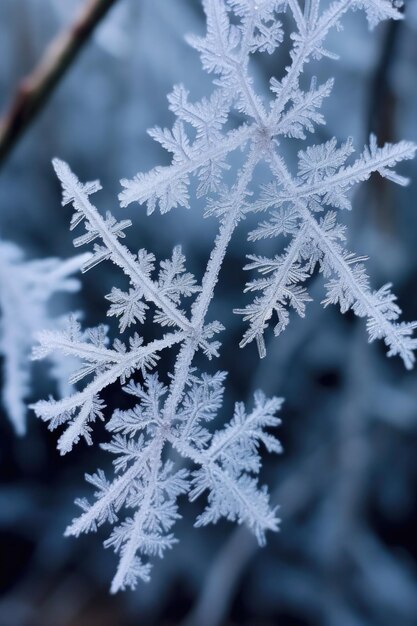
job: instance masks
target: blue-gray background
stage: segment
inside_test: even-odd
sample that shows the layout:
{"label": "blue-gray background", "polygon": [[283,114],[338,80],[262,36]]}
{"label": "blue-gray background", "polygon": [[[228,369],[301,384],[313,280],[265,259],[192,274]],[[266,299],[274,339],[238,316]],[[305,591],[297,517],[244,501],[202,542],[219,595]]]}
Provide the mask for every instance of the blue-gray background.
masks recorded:
{"label": "blue-gray background", "polygon": [[[417,374],[405,372],[399,362],[385,359],[382,345],[368,345],[363,322],[320,307],[322,284],[320,276],[310,284],[314,298],[303,321],[293,316],[289,329],[277,341],[269,336],[268,357],[260,363],[253,346],[240,353],[237,346],[243,327],[231,309],[247,302],[242,295],[244,254],[254,250],[245,241],[246,224],[238,233],[229,254],[212,313],[228,327],[219,367],[230,371],[224,418],[235,400],[246,400],[255,388],[286,397],[281,434],[286,454],[267,461],[264,479],[272,486],[273,500],[281,505],[282,529],[261,552],[247,532],[227,524],[201,530],[191,528],[197,508],[184,503],[184,519],[177,525],[181,543],[161,562],[156,563],[152,582],[124,595],[109,596],[107,590],[115,564],[114,555],[100,546],[103,535],[64,540],[61,532],[74,513],[73,498],[84,493],[83,474],[110,463],[103,452],[81,445],[63,460],[55,450],[55,438],[30,413],[28,435],[16,439],[4,416],[0,422],[0,626],[116,626],[174,624],[209,626],[221,624],[304,626],[410,626],[417,624]],[[60,207],[59,189],[49,162],[54,155],[66,159],[83,180],[100,179],[105,190],[97,197],[101,209],[117,209],[118,180],[167,161],[167,157],[145,134],[147,127],[171,123],[165,96],[174,83],[184,82],[196,99],[208,89],[208,79],[202,74],[198,57],[184,44],[184,33],[203,30],[203,18],[199,0],[120,0],[0,172],[0,239],[19,242],[31,257],[73,255],[68,211]],[[336,76],[334,92],[325,105],[327,124],[310,142],[352,135],[359,150],[373,131],[382,142],[404,138],[417,141],[417,1],[408,1],[406,22],[379,26],[371,35],[360,12],[344,19],[344,31],[331,33],[328,44],[342,59],[309,64],[308,71],[321,79]],[[370,256],[369,269],[375,286],[393,280],[406,319],[417,319],[417,163],[408,163],[400,169],[414,180],[408,188],[399,188],[376,177],[355,193],[353,214],[342,216],[350,228],[349,247]],[[79,2],[74,0],[0,0],[0,106],[5,110],[19,79],[34,67],[49,40],[71,20]],[[166,216],[146,218],[144,209],[136,206],[125,212],[135,221],[128,240],[133,247],[146,247],[164,258],[176,243],[182,243],[193,270],[201,276],[216,229],[215,223],[202,219],[201,207],[179,209]],[[85,277],[83,291],[71,302],[71,309],[84,309],[87,323],[102,322],[106,307],[103,298],[119,275],[104,265]],[[278,56],[256,63],[257,81],[266,90],[270,74],[281,75],[283,59]],[[39,373],[32,399],[37,399],[52,391]],[[290,164],[294,148],[285,146]]]}

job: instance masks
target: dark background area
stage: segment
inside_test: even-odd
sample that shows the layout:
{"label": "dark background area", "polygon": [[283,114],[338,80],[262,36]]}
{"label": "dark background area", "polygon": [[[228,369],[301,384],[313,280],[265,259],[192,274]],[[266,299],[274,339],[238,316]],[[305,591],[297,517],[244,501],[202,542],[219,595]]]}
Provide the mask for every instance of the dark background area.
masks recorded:
{"label": "dark background area", "polygon": [[[268,357],[260,362],[254,346],[238,351],[244,324],[231,310],[244,304],[244,254],[254,251],[245,236],[251,224],[242,225],[231,247],[213,306],[213,315],[228,327],[217,368],[229,370],[225,420],[236,400],[247,400],[255,389],[285,397],[280,436],[285,449],[282,457],[266,459],[263,479],[271,486],[272,498],[281,507],[282,529],[261,551],[247,531],[224,522],[212,528],[192,529],[200,504],[182,503],[183,518],[176,528],[180,542],[163,561],[156,563],[151,583],[114,597],[107,592],[117,559],[102,548],[103,532],[76,540],[63,538],[63,529],[75,514],[74,497],[85,495],[84,473],[111,464],[104,451],[81,444],[63,459],[56,450],[56,438],[29,411],[27,436],[18,439],[3,414],[0,424],[0,626],[208,626],[237,624],[255,626],[412,626],[417,624],[417,373],[405,371],[399,360],[386,359],[383,345],[368,345],[363,321],[320,306],[324,288],[321,276],[313,278],[306,319],[293,316],[289,329],[277,339],[268,335]],[[183,42],[186,32],[203,32],[203,15],[198,0],[120,0],[0,171],[0,239],[19,243],[30,257],[73,255],[72,238],[68,231],[70,212],[60,206],[60,191],[49,161],[56,155],[68,161],[81,180],[101,179],[104,189],[95,199],[101,210],[111,209],[118,216],[119,179],[166,162],[167,157],[146,134],[147,127],[171,123],[165,99],[173,84],[183,82],[196,99],[209,88],[209,79],[202,73],[197,55]],[[341,55],[339,60],[308,63],[308,76],[336,77],[333,94],[323,105],[327,123],[309,142],[352,136],[358,153],[374,131],[380,141],[417,140],[417,1],[406,2],[407,21],[381,25],[371,34],[360,11],[346,16],[343,31],[330,34],[327,47]],[[368,266],[375,287],[392,280],[406,320],[417,319],[417,165],[414,160],[398,168],[413,181],[404,189],[375,176],[356,191],[353,213],[341,216],[349,228],[349,248],[371,257]],[[20,78],[34,67],[50,39],[71,20],[79,2],[66,0],[0,0],[0,107],[5,111]],[[143,207],[135,206],[122,213],[135,222],[127,239],[132,248],[145,247],[164,259],[180,241],[196,275],[202,275],[216,231],[216,222],[202,219],[202,205],[147,218]],[[106,306],[103,297],[121,278],[110,266],[102,266],[83,277],[83,290],[64,305],[69,310],[84,310],[86,325],[104,321]],[[278,55],[255,61],[256,83],[267,92],[269,76],[281,74],[288,50],[284,47]],[[55,390],[37,365],[31,400],[42,398]],[[282,145],[291,168],[299,145]],[[106,396],[109,407],[117,405],[118,387]]]}

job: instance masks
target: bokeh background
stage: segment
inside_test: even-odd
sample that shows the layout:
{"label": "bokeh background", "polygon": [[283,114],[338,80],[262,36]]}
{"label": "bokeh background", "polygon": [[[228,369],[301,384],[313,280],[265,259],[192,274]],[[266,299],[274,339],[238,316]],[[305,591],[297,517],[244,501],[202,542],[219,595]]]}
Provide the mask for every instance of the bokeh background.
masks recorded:
{"label": "bokeh background", "polygon": [[[415,626],[417,617],[417,374],[406,372],[399,361],[385,359],[382,345],[368,345],[364,323],[333,308],[321,309],[322,278],[313,278],[306,319],[293,318],[288,330],[277,341],[270,337],[267,358],[260,362],[253,346],[240,353],[237,347],[243,328],[232,308],[244,305],[244,253],[254,251],[245,238],[247,222],[232,244],[212,313],[228,327],[218,368],[229,370],[225,417],[235,401],[248,399],[255,388],[286,397],[281,432],[285,455],[267,460],[264,478],[271,486],[274,501],[281,506],[282,528],[261,551],[247,531],[226,523],[198,531],[191,527],[198,507],[184,503],[184,518],[178,525],[179,545],[155,567],[151,583],[112,598],[107,589],[116,562],[114,554],[101,548],[102,533],[75,540],[62,538],[63,530],[76,511],[72,499],[85,493],[83,475],[111,462],[99,448],[82,445],[63,459],[55,449],[55,437],[28,412],[28,435],[17,439],[5,415],[0,420],[0,626],[210,626],[231,625],[270,626]],[[100,178],[104,188],[98,197],[101,209],[117,210],[118,180],[166,161],[167,157],[145,134],[148,126],[171,124],[165,97],[175,83],[184,82],[197,99],[210,85],[201,71],[199,60],[183,40],[187,32],[201,32],[204,26],[200,0],[119,0],[38,117],[0,169],[0,240],[19,243],[29,257],[72,256],[74,247],[68,230],[69,212],[60,206],[60,192],[49,161],[56,155],[68,161],[83,181]],[[341,56],[339,63],[327,60],[308,64],[308,72],[322,80],[335,75],[334,94],[323,104],[327,123],[310,142],[353,136],[359,151],[373,131],[381,142],[406,138],[417,142],[417,0],[406,0],[406,21],[381,25],[371,34],[361,13],[350,13],[344,20],[344,31],[331,33],[327,47]],[[399,169],[413,180],[408,188],[398,188],[377,176],[357,190],[352,214],[342,216],[349,227],[349,248],[370,255],[369,269],[375,287],[392,280],[406,319],[417,319],[417,162],[409,162]],[[81,0],[0,0],[0,107],[5,111],[20,79],[36,65],[49,41],[73,19]],[[128,242],[165,258],[175,244],[181,242],[193,269],[200,277],[210,251],[217,224],[202,218],[201,206],[173,211],[168,216],[146,218],[144,209],[136,205],[124,214],[134,219]],[[60,305],[63,310],[83,310],[87,325],[103,321],[106,307],[103,297],[119,277],[108,265],[86,274],[81,292]],[[279,55],[258,60],[254,70],[266,94],[269,76],[280,74],[288,52],[284,47]],[[38,399],[55,390],[42,368],[36,370],[31,399]],[[281,145],[291,165],[298,147]]]}

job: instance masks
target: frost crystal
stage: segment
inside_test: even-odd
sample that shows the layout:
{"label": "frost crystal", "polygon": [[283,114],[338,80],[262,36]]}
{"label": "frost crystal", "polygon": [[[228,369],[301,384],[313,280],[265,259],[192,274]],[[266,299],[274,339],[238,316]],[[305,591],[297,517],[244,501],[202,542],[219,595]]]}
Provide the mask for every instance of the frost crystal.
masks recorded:
{"label": "frost crystal", "polygon": [[[51,312],[49,308],[51,298],[58,292],[75,292],[79,287],[79,281],[72,277],[89,255],[82,255],[64,262],[57,259],[50,259],[38,261],[26,261],[19,247],[9,242],[0,242],[0,352],[3,358],[3,383],[2,398],[4,407],[10,420],[18,434],[24,434],[26,430],[26,399],[29,394],[30,366],[29,357],[35,334],[42,329],[52,325]],[[52,356],[52,372],[60,387],[63,394],[68,392],[66,364],[61,355],[57,353]]]}
{"label": "frost crystal", "polygon": [[[151,556],[160,556],[176,542],[171,530],[179,515],[177,498],[186,492],[192,500],[205,493],[208,503],[195,524],[199,526],[225,518],[249,525],[262,545],[266,531],[279,528],[275,509],[270,506],[267,488],[258,486],[261,448],[280,453],[280,445],[270,430],[279,425],[280,399],[269,400],[257,391],[251,410],[238,403],[231,421],[215,433],[209,426],[221,408],[225,373],[210,375],[194,371],[194,357],[200,350],[210,359],[217,356],[220,344],[215,337],[223,328],[219,321],[207,323],[206,317],[227,249],[236,227],[250,212],[262,218],[248,240],[285,236],[290,239],[283,253],[272,258],[250,255],[247,268],[261,274],[245,287],[256,295],[252,303],[237,311],[250,324],[240,345],[256,340],[261,357],[265,355],[264,332],[275,315],[275,334],[281,333],[290,321],[290,307],[303,316],[310,297],[305,284],[317,267],[327,280],[325,305],[333,303],[366,319],[370,339],[383,338],[391,355],[399,354],[407,367],[413,367],[416,342],[411,336],[416,324],[398,322],[400,311],[388,284],[375,292],[370,286],[362,258],[345,249],[345,228],[336,221],[339,209],[350,209],[350,187],[369,178],[373,172],[402,185],[407,181],[392,170],[397,162],[413,157],[416,147],[407,141],[378,147],[375,137],[355,161],[351,139],[338,146],[336,139],[300,150],[298,172],[291,174],[279,150],[278,140],[303,139],[325,120],[319,109],[332,90],[332,79],[319,86],[314,78],[306,90],[301,79],[306,62],[333,54],[324,47],[327,35],[349,9],[364,9],[371,28],[385,18],[402,18],[388,0],[337,0],[321,11],[318,0],[309,1],[303,11],[296,0],[203,0],[208,30],[204,37],[189,36],[189,43],[200,52],[204,70],[215,75],[213,94],[194,104],[182,84],[174,88],[168,99],[176,120],[172,129],[153,128],[149,134],[172,154],[172,164],[122,181],[121,206],[135,202],[146,204],[148,215],[159,209],[162,213],[191,204],[190,181],[197,178],[197,196],[207,196],[206,217],[215,216],[221,224],[200,285],[187,270],[181,247],[175,247],[171,258],[157,264],[154,255],[143,249],[133,255],[122,242],[131,220],[117,220],[109,213],[103,218],[89,199],[101,187],[97,181],[82,185],[64,162],[55,159],[54,166],[63,188],[63,204],[73,204],[72,230],[84,222],[85,232],[74,240],[76,246],[93,243],[93,254],[84,267],[85,271],[108,259],[120,268],[131,282],[127,292],[115,287],[107,297],[110,304],[108,315],[118,317],[121,333],[130,332],[128,339],[109,341],[105,325],[84,332],[73,319],[67,331],[41,333],[38,355],[56,351],[81,358],[84,364],[71,380],[76,383],[88,377],[82,389],[62,400],[38,401],[34,411],[52,428],[65,427],[57,445],[64,455],[82,438],[91,444],[93,421],[107,419],[101,391],[118,380],[137,404],[127,411],[116,410],[105,425],[113,438],[102,447],[114,456],[115,477],[108,479],[102,470],[86,478],[95,488],[94,501],[78,500],[83,513],[68,526],[67,535],[79,535],[107,522],[115,527],[105,545],[113,547],[121,557],[111,591],[135,586],[138,578],[149,580]],[[279,14],[289,9],[293,18],[291,61],[281,79],[271,78],[268,102],[255,93],[249,64],[253,53],[273,53],[285,38]],[[154,371],[163,351],[175,346],[179,352],[168,384]],[[232,184],[226,184],[224,174],[230,167],[228,155],[239,148],[246,157]],[[158,337],[146,345],[136,328],[152,315],[155,325],[163,328]],[[270,170],[270,183],[259,190],[254,173],[262,165]],[[190,316],[182,309],[183,298],[192,298]],[[236,110],[244,121],[236,128]]]}

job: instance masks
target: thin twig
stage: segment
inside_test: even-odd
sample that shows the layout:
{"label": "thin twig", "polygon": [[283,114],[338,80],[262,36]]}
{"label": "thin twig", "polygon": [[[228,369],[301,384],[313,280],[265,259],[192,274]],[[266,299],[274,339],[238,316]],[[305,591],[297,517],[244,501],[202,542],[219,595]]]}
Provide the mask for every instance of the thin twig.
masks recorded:
{"label": "thin twig", "polygon": [[89,39],[97,26],[117,0],[88,0],[71,26],[57,36],[47,48],[39,64],[32,73],[23,79],[17,89],[8,111],[0,121],[0,168],[19,139],[37,115],[47,102],[54,89],[70,67],[80,51]]}

